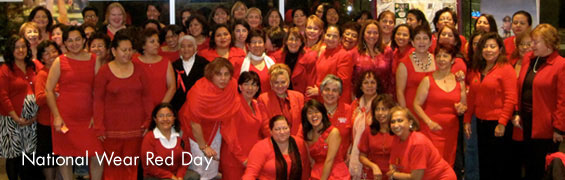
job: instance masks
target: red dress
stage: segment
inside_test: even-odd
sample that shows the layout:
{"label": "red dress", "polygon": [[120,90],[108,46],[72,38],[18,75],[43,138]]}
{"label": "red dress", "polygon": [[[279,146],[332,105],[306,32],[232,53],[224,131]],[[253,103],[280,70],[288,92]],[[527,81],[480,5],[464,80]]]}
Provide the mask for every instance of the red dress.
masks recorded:
{"label": "red dress", "polygon": [[262,119],[259,110],[257,102],[254,99],[251,103],[252,108],[253,106],[254,113],[241,94],[239,96],[241,105],[236,118],[232,119],[228,122],[225,122],[226,126],[221,129],[223,141],[222,140],[220,164],[222,171],[223,179],[229,180],[230,179],[241,179],[244,173],[246,167],[242,163],[248,159],[249,153],[254,145],[260,140],[260,132]]}
{"label": "red dress", "polygon": [[[183,149],[181,146],[181,137],[176,137],[176,144],[173,148],[168,148],[163,146],[160,139],[154,135],[155,130],[151,130],[144,136],[141,148],[141,161],[143,165],[143,172],[144,176],[148,176],[158,178],[169,179],[174,176],[179,177],[184,177],[185,173],[189,166],[182,166],[182,161],[184,157],[185,163],[189,161],[190,157],[188,156],[183,157]],[[160,157],[164,159],[169,157],[173,157],[172,162],[165,161],[163,162],[158,162],[155,157]],[[147,158],[151,158],[148,162]],[[188,143],[183,144],[186,146]],[[167,163],[173,163],[171,164],[165,164]],[[160,164],[157,163],[164,163]]]}
{"label": "red dress", "polygon": [[[334,126],[330,126],[319,136],[318,140],[309,146],[310,157],[315,161],[315,163],[312,168],[310,180],[316,180],[321,178],[324,164],[327,156],[328,150],[328,144],[325,142]],[[328,180],[335,180],[350,179],[349,170],[344,161],[343,157],[337,156],[340,152],[338,151],[334,160],[330,174]]]}
{"label": "red dress", "polygon": [[350,105],[342,103],[339,103],[336,110],[333,115],[334,116],[327,114],[330,119],[331,124],[337,128],[338,128],[341,137],[340,150],[339,149],[340,154],[336,155],[344,158],[346,158],[345,157],[350,146],[352,142],[352,129],[353,123],[351,119],[351,116]]}
{"label": "red dress", "polygon": [[396,72],[398,65],[400,61],[401,60],[407,57],[411,54],[414,50],[413,46],[409,43],[405,48],[404,51],[401,51],[400,48],[396,48],[393,52],[393,59],[392,70],[393,74],[396,74]]}
{"label": "red dress", "polygon": [[432,75],[429,76],[429,84],[430,84],[426,101],[423,106],[424,111],[429,117],[433,121],[439,124],[443,129],[439,131],[431,131],[427,125],[428,124],[421,124],[421,132],[427,136],[431,140],[433,145],[438,149],[438,151],[445,161],[446,161],[452,166],[455,160],[455,155],[457,143],[459,124],[458,116],[454,104],[460,102],[461,96],[461,90],[460,83],[456,83],[455,89],[447,92],[440,88],[436,83]]}
{"label": "red dress", "polygon": [[[272,180],[276,179],[276,159],[271,137],[259,141],[254,145],[249,154],[253,154],[249,158],[246,170],[244,176],[240,179],[247,180],[253,180],[257,179],[262,180]],[[306,146],[303,140],[294,136],[290,136],[295,140],[301,158],[302,166],[302,180],[308,180],[310,173],[310,162],[308,156]],[[290,155],[283,155],[286,161],[287,165],[287,178],[290,173],[291,164],[292,164]]]}
{"label": "red dress", "polygon": [[167,72],[170,61],[165,58],[162,55],[162,59],[158,62],[150,64],[142,62],[139,58],[139,56],[135,56],[132,61],[135,63],[142,65],[142,66],[147,74],[148,81],[149,85],[148,88],[150,89],[153,105],[156,105],[161,103],[168,89],[167,84]]}
{"label": "red dress", "polygon": [[338,76],[343,81],[342,90],[343,90],[339,102],[348,104],[351,103],[352,81],[353,66],[351,54],[344,49],[339,46],[333,49],[327,49],[321,53],[316,63],[316,85],[319,87],[322,81],[328,74],[332,74]]}
{"label": "red dress", "polygon": [[304,105],[304,98],[303,94],[296,91],[291,90],[287,90],[287,98],[279,98],[272,90],[261,94],[257,99],[259,107],[259,110],[262,114],[262,128],[261,132],[263,138],[270,137],[269,119],[277,115],[281,115],[285,116],[289,123],[291,130],[291,135],[300,136],[302,133],[301,112]]}
{"label": "red dress", "polygon": [[93,87],[94,83],[96,56],[92,54],[90,60],[86,61],[76,60],[69,58],[65,55],[59,56],[60,64],[60,77],[58,82],[59,88],[59,95],[56,99],[59,112],[69,131],[66,133],[57,132],[52,128],[53,152],[58,155],[65,156],[84,156],[86,151],[89,150],[89,156],[94,156],[94,152],[103,153],[102,144],[98,139],[94,128],[88,127],[93,117]]}
{"label": "red dress", "polygon": [[414,68],[414,66],[411,60],[410,55],[400,61],[406,67],[407,73],[405,90],[404,93],[406,106],[411,112],[415,112],[413,110],[413,104],[417,91],[417,89],[421,81],[424,77],[430,73],[431,72],[416,72]]}
{"label": "red dress", "polygon": [[409,174],[414,170],[424,170],[424,175],[422,180],[456,180],[457,178],[453,170],[445,160],[444,161],[437,150],[426,136],[419,132],[412,132],[405,141],[401,141],[399,137],[395,136],[392,143],[389,163],[395,167],[396,171]]}
{"label": "red dress", "polygon": [[[232,47],[229,49],[229,53],[228,60],[231,62],[233,62],[237,60],[236,58],[241,58],[241,59],[245,58],[246,54],[243,49],[241,49],[236,47]],[[209,61],[213,61],[215,58],[220,57],[217,53],[216,49],[212,48],[208,48],[208,49],[199,50],[198,53],[198,55],[203,57]]]}
{"label": "red dress", "polygon": [[[383,175],[382,179],[390,179],[385,175],[389,170],[389,162],[391,150],[391,146],[393,141],[394,136],[388,133],[378,133],[372,136],[370,127],[367,127],[363,133],[359,142],[358,147],[359,151],[367,156],[370,161],[378,165]],[[363,174],[360,178],[369,179],[373,179],[373,172],[370,167],[364,166],[363,169]]]}
{"label": "red dress", "polygon": [[393,52],[391,48],[387,47],[383,50],[385,51],[374,57],[369,56],[367,53],[360,54],[358,51],[353,52],[352,57],[353,55],[354,67],[354,76],[352,77],[361,78],[357,76],[359,76],[362,72],[370,70],[375,72],[379,81],[378,87],[382,92],[391,94],[394,93],[395,85],[395,78],[392,72],[393,62]]}
{"label": "red dress", "polygon": [[173,62],[180,58],[179,50],[175,51],[163,51],[162,48],[159,48],[158,51],[158,55],[162,56],[163,58],[167,59],[171,62]]}

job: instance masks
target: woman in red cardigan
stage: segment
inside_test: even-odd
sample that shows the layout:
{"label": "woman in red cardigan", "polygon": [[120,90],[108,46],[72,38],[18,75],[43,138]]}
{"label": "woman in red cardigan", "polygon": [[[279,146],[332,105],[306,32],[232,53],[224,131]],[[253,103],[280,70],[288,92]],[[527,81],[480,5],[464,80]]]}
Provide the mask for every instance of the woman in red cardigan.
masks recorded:
{"label": "woman in red cardigan", "polygon": [[470,88],[467,100],[468,104],[468,109],[465,114],[464,125],[465,134],[469,137],[471,132],[470,124],[472,115],[476,115],[477,123],[479,154],[479,167],[481,179],[493,178],[494,179],[503,179],[511,172],[507,172],[508,152],[508,143],[512,128],[506,128],[508,122],[511,117],[515,107],[517,96],[516,83],[517,81],[516,74],[513,68],[506,60],[503,42],[499,35],[495,32],[490,32],[482,35],[478,45],[475,57],[475,62],[470,69],[469,75],[470,81]]}
{"label": "woman in red cardigan", "polygon": [[565,92],[563,89],[565,86],[565,61],[558,53],[560,40],[558,32],[555,28],[548,24],[540,24],[531,32],[533,53],[527,54],[523,60],[518,82],[518,95],[519,99],[518,104],[518,112],[514,117],[513,123],[521,128],[523,132],[516,132],[524,142],[523,150],[526,173],[526,179],[541,179],[544,174],[544,158],[547,154],[558,151],[559,144],[563,139],[563,134],[565,130]]}

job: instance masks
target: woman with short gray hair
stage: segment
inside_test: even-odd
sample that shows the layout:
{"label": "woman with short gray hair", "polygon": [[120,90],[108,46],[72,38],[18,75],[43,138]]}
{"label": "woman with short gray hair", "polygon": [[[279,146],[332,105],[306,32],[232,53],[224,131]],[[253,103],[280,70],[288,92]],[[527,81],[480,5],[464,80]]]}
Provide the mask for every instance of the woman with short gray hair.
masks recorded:
{"label": "woman with short gray hair", "polygon": [[320,85],[320,93],[323,100],[323,104],[327,110],[327,114],[330,120],[331,124],[339,130],[341,138],[341,143],[338,152],[337,157],[345,158],[352,141],[351,140],[352,123],[350,113],[350,105],[339,101],[342,93],[342,80],[337,76],[332,74],[328,74],[322,81]]}

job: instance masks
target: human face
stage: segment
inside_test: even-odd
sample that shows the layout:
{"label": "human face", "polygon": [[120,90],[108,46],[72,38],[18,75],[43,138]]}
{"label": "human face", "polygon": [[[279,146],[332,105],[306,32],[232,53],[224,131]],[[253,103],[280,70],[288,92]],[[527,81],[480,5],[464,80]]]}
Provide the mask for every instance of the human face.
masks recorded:
{"label": "human face", "polygon": [[241,24],[237,24],[235,27],[234,32],[236,42],[241,43],[245,43],[246,40],[249,32],[247,31],[249,30],[242,25]]}
{"label": "human face", "polygon": [[481,35],[478,35],[474,37],[472,41],[472,47],[474,52],[478,51],[477,50],[478,44],[481,37]]}
{"label": "human face", "polygon": [[326,34],[325,32],[324,40],[327,49],[331,49],[336,48],[339,44],[340,36],[339,31],[335,26],[331,26],[333,27],[328,28]]}
{"label": "human face", "polygon": [[278,121],[275,121],[272,130],[271,128],[271,133],[274,140],[278,143],[283,143],[288,142],[288,140],[290,136],[290,128],[286,120],[277,120]]}
{"label": "human face", "polygon": [[407,13],[406,23],[413,29],[420,25],[421,25],[421,21],[418,21],[417,17],[413,14],[409,13],[408,15]]}
{"label": "human face", "polygon": [[439,43],[445,45],[450,46],[454,46],[456,42],[455,43],[455,38],[453,32],[450,28],[444,28],[439,35]]}
{"label": "human face", "polygon": [[370,96],[376,95],[377,91],[377,82],[375,78],[372,75],[368,74],[367,74],[362,82],[361,89],[361,90],[363,93],[363,95]]}
{"label": "human face", "polygon": [[325,104],[330,105],[336,105],[340,97],[340,90],[339,83],[337,82],[330,82],[322,89],[321,90],[321,94]]}
{"label": "human face", "polygon": [[239,88],[243,97],[247,100],[250,100],[254,98],[254,97],[258,91],[259,87],[257,84],[258,83],[251,80],[248,81],[243,83],[239,85]]}
{"label": "human face", "polygon": [[79,53],[83,50],[84,46],[85,39],[81,36],[81,33],[77,30],[69,32],[67,40],[63,43],[65,43],[65,46],[69,52],[75,53]]}
{"label": "human face", "polygon": [[273,27],[280,26],[280,18],[278,13],[274,11],[272,11],[270,15],[269,13],[268,20],[269,26]]}
{"label": "human face", "polygon": [[370,47],[374,47],[378,42],[379,35],[379,30],[376,24],[368,24],[366,28],[364,34],[365,43]]}
{"label": "human face", "polygon": [[253,55],[257,56],[261,56],[265,51],[265,44],[263,39],[264,38],[255,36],[253,37],[252,37],[249,44],[248,43],[249,50]]}
{"label": "human face", "polygon": [[132,57],[133,51],[132,45],[131,41],[127,40],[123,40],[118,43],[118,47],[116,48],[112,48],[112,52],[114,57],[115,57],[114,61],[121,63],[126,63],[130,62]]}
{"label": "human face", "polygon": [[320,126],[321,124],[322,126],[322,113],[317,109],[313,107],[307,109],[307,119],[310,124],[315,128]]}
{"label": "human face", "polygon": [[37,11],[37,12],[32,20],[33,23],[34,21],[37,25],[39,29],[45,29],[47,26],[49,22],[49,20],[45,11],[41,10]]}
{"label": "human face", "polygon": [[451,66],[453,62],[453,57],[448,53],[443,50],[440,50],[435,56],[435,60],[438,70],[442,70],[451,69]]}
{"label": "human face", "polygon": [[322,33],[322,28],[316,25],[312,22],[308,22],[306,28],[305,32],[307,37],[309,41],[312,41],[317,42],[319,38]]}
{"label": "human face", "polygon": [[189,32],[192,36],[196,37],[201,35],[202,31],[202,24],[197,20],[196,19],[192,20],[189,24]]}
{"label": "human face", "polygon": [[95,29],[92,28],[92,27],[88,27],[84,29],[87,39],[88,38],[93,37],[91,36],[95,33]]}
{"label": "human face", "polygon": [[383,34],[391,34],[394,28],[395,24],[393,17],[390,15],[385,15],[379,22],[382,29]]}
{"label": "human face", "polygon": [[445,12],[441,14],[437,23],[436,27],[438,30],[444,27],[445,26],[453,26],[454,24],[453,18],[450,12]]}
{"label": "human face", "polygon": [[231,41],[231,35],[229,31],[224,27],[220,27],[222,28],[217,29],[215,33],[215,41],[217,48],[229,48]]}
{"label": "human face", "polygon": [[260,26],[261,22],[261,15],[254,11],[252,11],[247,15],[246,20],[247,22],[251,28],[258,28]]}
{"label": "human face", "polygon": [[27,55],[28,49],[27,47],[24,39],[20,39],[16,41],[14,51],[13,53],[15,60],[20,61],[24,61],[24,60]]}
{"label": "human face", "polygon": [[402,26],[398,28],[394,36],[396,43],[399,47],[405,47],[410,41],[410,31],[406,26]]}
{"label": "human face", "polygon": [[429,47],[430,47],[431,43],[430,37],[425,33],[423,32],[419,32],[421,33],[416,34],[412,42],[413,47],[414,45],[415,51],[416,51],[420,53],[427,52]]}
{"label": "human face", "polygon": [[83,18],[85,23],[88,23],[96,25],[97,24],[99,19],[98,18],[98,17],[95,12],[96,11],[88,10],[90,11],[86,11]]}
{"label": "human face", "polygon": [[322,18],[324,9],[323,6],[324,5],[318,5],[317,9],[316,7],[315,15],[319,17],[320,18]]}
{"label": "human face", "polygon": [[389,111],[390,109],[384,105],[382,101],[381,100],[375,108],[374,111],[374,116],[377,121],[381,124],[386,124],[388,123],[388,119]]}
{"label": "human face", "polygon": [[147,14],[147,19],[158,20],[159,20],[160,13],[156,7],[152,5],[149,5],[147,9],[146,16]]}
{"label": "human face", "polygon": [[513,31],[515,35],[519,35],[526,30],[529,30],[531,25],[529,24],[528,23],[527,17],[521,14],[518,14],[514,16],[512,20],[512,31]]}
{"label": "human face", "polygon": [[296,36],[291,34],[288,38],[286,44],[286,45],[288,49],[291,53],[295,53],[299,51],[302,44],[302,42],[300,38]]}
{"label": "human face", "polygon": [[529,36],[525,36],[521,41],[519,45],[518,44],[519,55],[522,57],[527,53],[531,51],[532,51],[532,44],[533,46],[532,40]]}
{"label": "human face", "polygon": [[90,52],[96,54],[97,57],[106,57],[108,50],[104,42],[104,40],[100,39],[93,39],[90,45]]}
{"label": "human face", "polygon": [[483,58],[488,62],[486,63],[495,63],[498,58],[500,54],[500,49],[495,39],[488,39],[485,44],[483,48],[482,54]]}
{"label": "human face", "polygon": [[353,48],[357,45],[358,39],[358,32],[354,30],[350,29],[346,29],[343,33],[342,38],[342,44],[345,49],[349,50]]}
{"label": "human face", "polygon": [[124,15],[120,9],[121,8],[115,7],[111,9],[110,12],[109,24],[112,26],[117,28],[123,26],[124,22]]}
{"label": "human face", "polygon": [[327,20],[328,24],[333,25],[337,24],[339,20],[339,15],[336,10],[337,9],[331,8],[329,9],[328,10],[326,16],[326,22]]}
{"label": "human face", "polygon": [[246,13],[247,9],[242,5],[240,5],[235,8],[233,16],[234,16],[234,19],[241,19],[245,18]]}
{"label": "human face", "polygon": [[51,40],[52,40],[58,44],[58,45],[62,45],[63,43],[62,36],[63,32],[62,32],[61,28],[55,28],[57,29],[53,29],[52,36],[51,35]]}
{"label": "human face", "polygon": [[59,52],[57,50],[55,46],[51,45],[47,47],[44,50],[43,54],[41,55],[42,57],[43,62],[44,62],[46,67],[50,67],[53,61],[59,56]]}
{"label": "human face", "polygon": [[223,89],[227,86],[232,75],[230,73],[227,67],[222,67],[219,72],[216,72],[213,76],[213,82],[218,88]]}
{"label": "human face", "polygon": [[303,11],[301,10],[297,10],[294,14],[293,19],[293,23],[298,27],[304,27],[304,26],[306,22],[306,17]]}
{"label": "human face", "polygon": [[175,117],[174,114],[171,109],[164,107],[166,108],[162,108],[158,111],[154,120],[155,120],[156,126],[160,131],[164,131],[167,132],[171,130],[173,126],[175,121]]}
{"label": "human face", "polygon": [[275,79],[271,79],[271,88],[275,93],[277,95],[281,96],[285,95],[289,85],[289,80],[287,76],[283,74],[282,74],[275,76]]}
{"label": "human face", "polygon": [[396,111],[391,114],[391,119],[390,126],[393,133],[398,136],[402,139],[405,140],[408,136],[410,133],[410,125],[414,122],[410,121],[407,117],[407,114],[403,111]]}
{"label": "human face", "polygon": [[552,53],[554,50],[547,45],[541,36],[537,35],[536,36],[532,36],[532,49],[534,56],[540,56],[544,57]]}
{"label": "human face", "polygon": [[213,19],[216,24],[225,24],[227,21],[229,17],[227,12],[220,8],[216,9],[216,10],[214,14]]}
{"label": "human face", "polygon": [[187,24],[184,24],[187,19],[188,21],[188,17],[189,19],[191,15],[189,11],[184,11],[181,16],[182,20],[181,18],[183,25],[187,26],[185,25]]}
{"label": "human face", "polygon": [[476,25],[476,29],[483,30],[485,32],[489,32],[490,30],[490,25],[486,17],[484,16],[482,16],[478,18]]}
{"label": "human face", "polygon": [[183,40],[180,44],[180,50],[179,48],[180,55],[181,55],[183,59],[187,59],[191,57],[195,54],[196,50],[196,46],[192,41],[188,40]]}
{"label": "human face", "polygon": [[39,30],[35,28],[27,27],[24,32],[25,32],[25,37],[29,42],[32,46],[35,45],[39,44],[40,41],[39,36]]}
{"label": "human face", "polygon": [[169,47],[174,49],[176,48],[178,44],[178,40],[179,38],[178,34],[172,33],[174,32],[170,30],[168,31],[167,32],[165,36],[165,40],[167,44],[168,47],[169,45]]}
{"label": "human face", "polygon": [[147,38],[145,43],[143,47],[144,52],[142,53],[145,54],[154,55],[158,54],[158,50],[160,46],[159,43],[159,38],[157,34],[155,34]]}

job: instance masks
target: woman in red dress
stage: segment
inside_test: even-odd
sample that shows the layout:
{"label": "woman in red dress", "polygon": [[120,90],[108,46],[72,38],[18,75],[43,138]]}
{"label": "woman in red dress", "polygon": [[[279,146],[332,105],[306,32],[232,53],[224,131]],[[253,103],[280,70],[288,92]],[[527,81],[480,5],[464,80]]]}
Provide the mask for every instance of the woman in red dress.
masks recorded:
{"label": "woman in red dress", "polygon": [[[102,144],[98,138],[93,119],[93,92],[94,78],[100,64],[95,55],[84,51],[84,47],[86,36],[79,27],[71,26],[63,35],[63,40],[67,49],[67,53],[60,56],[54,61],[50,69],[45,90],[48,105],[53,116],[52,122],[53,124],[52,129],[53,151],[56,155],[77,157],[78,156],[85,156],[86,150],[91,157],[89,161],[90,173],[92,179],[102,179],[102,165],[97,163],[95,152],[99,153],[103,152]],[[60,167],[61,174],[65,180],[73,178],[72,165],[65,165]],[[58,85],[58,91],[56,96],[55,89]]]}
{"label": "woman in red dress", "polygon": [[359,152],[360,150],[359,160],[363,165],[363,174],[361,175],[361,179],[382,179],[386,180],[390,178],[385,173],[389,171],[389,157],[390,157],[392,141],[394,136],[390,132],[389,122],[388,118],[390,109],[396,104],[390,94],[382,94],[374,98],[371,104],[372,122],[366,130],[363,133],[358,145]]}
{"label": "woman in red dress", "polygon": [[[516,43],[516,42],[515,38],[520,35],[524,33],[528,33],[531,29],[532,23],[532,19],[531,15],[527,11],[521,10],[516,12],[515,12],[512,17],[512,23],[511,28],[514,35],[505,39],[504,40],[504,46],[506,51],[506,55],[509,57],[515,51]],[[507,58],[510,59],[512,58]]]}
{"label": "woman in red dress", "polygon": [[466,109],[466,100],[465,85],[464,81],[457,81],[456,75],[451,72],[452,64],[457,50],[450,46],[444,46],[440,44],[435,55],[437,70],[433,73],[423,78],[419,86],[414,102],[414,110],[419,117],[426,124],[421,126],[422,131],[432,142],[439,152],[442,157],[452,166],[454,165],[457,142],[459,131],[459,122],[458,115],[462,115]]}
{"label": "woman in red dress", "polygon": [[141,65],[145,70],[149,79],[148,81],[152,99],[153,105],[156,105],[162,103],[169,103],[173,97],[176,90],[174,72],[171,61],[158,54],[159,48],[159,39],[158,32],[152,29],[147,29],[142,32],[140,43],[143,45],[136,50],[143,54],[134,57],[132,61],[137,64]]}
{"label": "woman in red dress", "polygon": [[210,40],[211,39],[207,36],[209,31],[207,22],[203,16],[199,14],[194,14],[189,17],[189,19],[184,23],[188,24],[187,29],[188,34],[194,37],[196,41],[197,45],[198,51],[204,50],[209,48]]}
{"label": "woman in red dress", "polygon": [[407,24],[401,24],[396,27],[393,31],[394,39],[391,44],[391,48],[393,49],[393,54],[392,73],[395,74],[399,63],[401,59],[404,59],[414,51],[414,49],[410,41],[413,35],[411,29],[411,27]]}
{"label": "woman in red dress", "polygon": [[235,59],[231,62],[234,66],[235,73],[234,77],[238,78],[240,74],[247,71],[251,71],[255,72],[259,75],[261,84],[261,93],[270,91],[271,88],[269,83],[270,81],[268,72],[270,67],[274,65],[275,61],[265,53],[265,36],[262,30],[258,29],[252,29],[246,39],[246,44],[248,48],[247,56],[244,58]]}
{"label": "woman in red dress", "polygon": [[[121,31],[118,31],[111,45],[114,60],[100,68],[99,72],[96,76],[94,84],[94,109],[95,113],[94,118],[96,130],[104,146],[105,154],[113,154],[121,158],[139,156],[143,134],[147,131],[151,118],[151,111],[153,106],[148,75],[141,64],[132,62],[133,44],[131,39]],[[105,164],[104,171],[104,179],[136,179],[137,175],[137,166],[120,166],[113,164]]]}
{"label": "woman in red dress", "polygon": [[453,170],[445,160],[443,160],[441,156],[430,140],[423,134],[418,131],[419,127],[419,123],[408,109],[400,106],[396,106],[391,109],[389,119],[391,131],[395,136],[392,143],[389,164],[390,162],[390,169],[386,174],[393,179],[435,180],[456,180],[457,178]]}
{"label": "woman in red dress", "polygon": [[324,104],[324,106],[327,110],[327,115],[329,118],[332,125],[338,128],[341,137],[340,152],[337,156],[341,157],[345,159],[349,148],[351,146],[351,142],[352,123],[351,118],[350,105],[342,102],[338,102],[342,92],[342,82],[340,78],[334,75],[330,74],[325,77],[320,86],[320,91]]}
{"label": "woman in red dress", "polygon": [[304,138],[309,147],[310,156],[314,161],[311,172],[310,179],[321,180],[326,180],[331,179],[335,180],[342,179],[350,179],[349,171],[342,156],[339,156],[341,138],[339,130],[330,122],[324,105],[315,100],[311,100],[307,102],[302,110],[302,122]]}
{"label": "woman in red dress", "polygon": [[246,56],[245,52],[241,49],[233,46],[232,35],[228,26],[224,24],[217,24],[211,32],[211,37],[208,49],[200,50],[197,54],[205,58],[209,61],[211,61],[218,57],[221,57],[227,59],[231,62],[237,61],[238,59],[242,59]]}
{"label": "woman in red dress", "polygon": [[172,62],[180,58],[179,50],[180,48],[179,42],[178,44],[179,37],[183,31],[182,27],[178,25],[167,25],[162,31],[162,32],[159,38],[164,40],[166,44],[160,47],[158,53],[159,55]]}
{"label": "woman in red dress", "polygon": [[248,164],[248,156],[251,149],[260,139],[260,134],[262,119],[256,99],[261,88],[261,84],[259,76],[256,72],[250,71],[245,71],[239,77],[238,82],[240,103],[242,103],[236,117],[225,123],[227,126],[222,127],[221,131],[223,139],[221,149],[220,165],[222,170],[222,175],[223,179],[231,180],[229,179],[237,180],[241,179],[244,173],[246,165]]}
{"label": "woman in red dress", "polygon": [[244,176],[241,178],[244,180],[256,180],[254,179],[267,180],[279,179],[286,180],[307,180],[310,176],[310,161],[305,142],[300,138],[290,135],[290,130],[291,128],[286,118],[280,114],[271,118],[268,123],[272,136],[264,139],[256,143],[251,150],[247,165]]}

